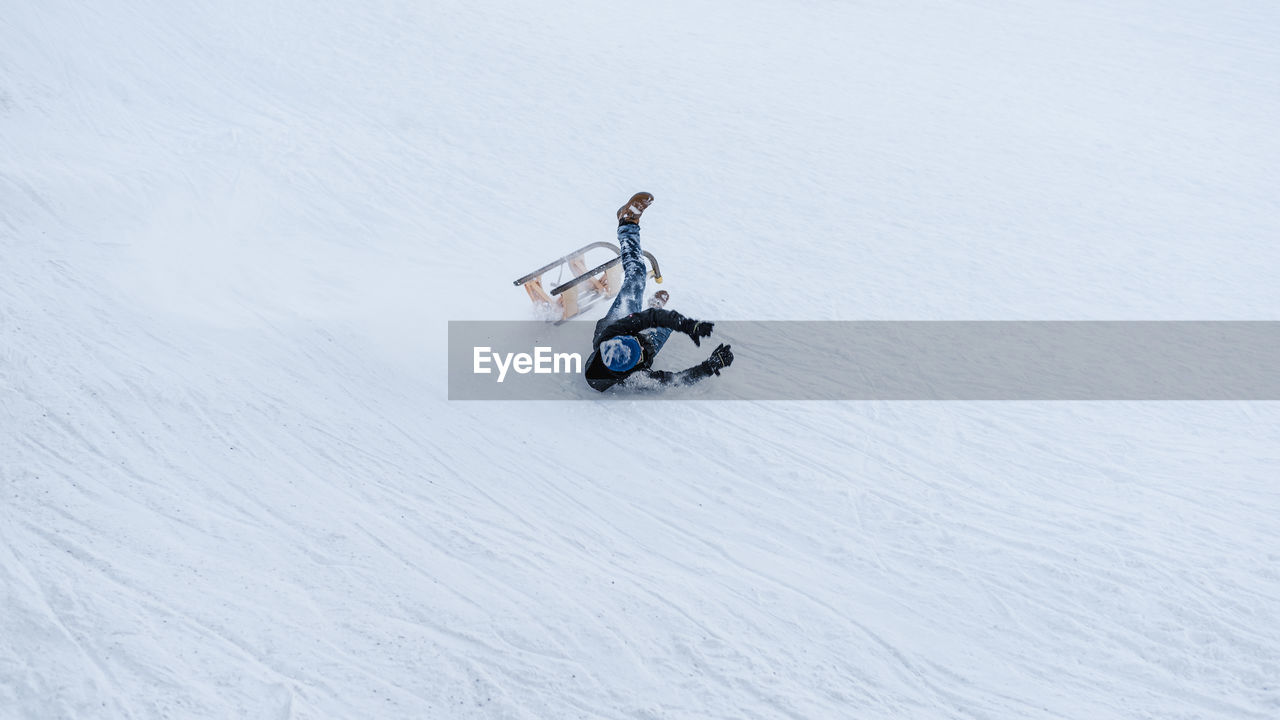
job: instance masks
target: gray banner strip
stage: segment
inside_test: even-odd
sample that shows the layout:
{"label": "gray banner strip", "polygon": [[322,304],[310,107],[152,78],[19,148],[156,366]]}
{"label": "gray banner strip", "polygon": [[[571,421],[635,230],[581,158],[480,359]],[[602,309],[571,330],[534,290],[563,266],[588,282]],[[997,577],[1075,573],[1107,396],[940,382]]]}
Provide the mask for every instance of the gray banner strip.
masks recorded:
{"label": "gray banner strip", "polygon": [[454,400],[559,400],[607,398],[717,400],[1280,400],[1280,321],[1134,321],[1098,322],[1047,321],[897,322],[735,321],[716,323],[714,336],[695,348],[687,337],[675,332],[654,363],[655,369],[678,370],[702,361],[719,342],[731,344],[737,361],[722,374],[691,387],[662,391],[593,391],[573,365],[573,354],[587,362],[594,322],[572,322],[559,326],[538,322],[449,322],[449,399]]}

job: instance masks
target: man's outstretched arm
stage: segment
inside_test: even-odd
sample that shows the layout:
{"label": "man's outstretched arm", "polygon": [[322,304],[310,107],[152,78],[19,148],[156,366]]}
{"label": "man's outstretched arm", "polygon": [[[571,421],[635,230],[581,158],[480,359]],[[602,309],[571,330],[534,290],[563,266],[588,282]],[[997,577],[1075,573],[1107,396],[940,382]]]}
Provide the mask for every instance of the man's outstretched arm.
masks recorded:
{"label": "man's outstretched arm", "polygon": [[615,321],[608,326],[606,335],[602,336],[601,340],[620,335],[633,334],[649,328],[662,327],[674,330],[681,330],[681,323],[688,319],[676,311],[656,308],[651,308],[642,311],[630,314]]}

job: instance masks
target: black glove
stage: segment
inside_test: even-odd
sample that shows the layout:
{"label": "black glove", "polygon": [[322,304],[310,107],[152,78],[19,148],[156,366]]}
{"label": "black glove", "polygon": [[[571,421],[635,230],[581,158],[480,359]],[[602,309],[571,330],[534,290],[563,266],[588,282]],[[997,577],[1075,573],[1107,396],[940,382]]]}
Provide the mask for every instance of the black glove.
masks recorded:
{"label": "black glove", "polygon": [[720,370],[731,365],[734,359],[734,355],[731,351],[730,346],[725,344],[720,344],[706,361],[704,361],[704,365],[716,375],[720,376]]}
{"label": "black glove", "polygon": [[700,346],[700,339],[710,336],[714,327],[714,323],[703,321],[697,321],[690,318],[685,318],[680,325],[680,331],[686,334],[692,339],[696,346]]}

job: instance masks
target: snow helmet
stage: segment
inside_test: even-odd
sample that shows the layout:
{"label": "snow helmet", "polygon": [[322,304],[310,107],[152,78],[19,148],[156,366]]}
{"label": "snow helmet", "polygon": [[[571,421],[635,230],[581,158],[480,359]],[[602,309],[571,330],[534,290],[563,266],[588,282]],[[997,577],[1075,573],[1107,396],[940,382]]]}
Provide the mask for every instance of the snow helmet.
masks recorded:
{"label": "snow helmet", "polygon": [[633,368],[639,363],[642,357],[642,349],[638,340],[631,336],[620,336],[603,341],[599,346],[600,356],[606,367],[613,372],[624,372]]}

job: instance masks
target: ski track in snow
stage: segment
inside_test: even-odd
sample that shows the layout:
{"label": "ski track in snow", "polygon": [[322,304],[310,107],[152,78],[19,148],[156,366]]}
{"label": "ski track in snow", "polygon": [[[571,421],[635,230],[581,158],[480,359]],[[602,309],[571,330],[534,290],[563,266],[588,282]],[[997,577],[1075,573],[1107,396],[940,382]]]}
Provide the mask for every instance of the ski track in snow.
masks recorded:
{"label": "ski track in snow", "polygon": [[[655,192],[642,241],[662,259],[675,310],[713,319],[1275,319],[1280,229],[1276,9],[1264,3],[746,2],[701,1],[612,8],[574,3],[196,3],[119,2],[103,9],[57,0],[6,9],[0,40],[0,718],[833,718],[1271,718],[1280,716],[1280,410],[1275,403],[730,403],[666,402],[450,403],[445,400],[445,321],[530,317],[510,279],[589,239],[610,239],[612,210],[637,188]],[[740,363],[771,361],[771,348],[737,348]],[[694,348],[674,345],[665,362],[695,361]],[[567,397],[592,397],[584,383],[566,381]]]}

